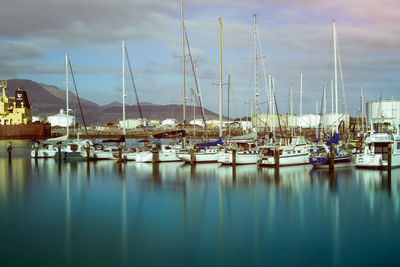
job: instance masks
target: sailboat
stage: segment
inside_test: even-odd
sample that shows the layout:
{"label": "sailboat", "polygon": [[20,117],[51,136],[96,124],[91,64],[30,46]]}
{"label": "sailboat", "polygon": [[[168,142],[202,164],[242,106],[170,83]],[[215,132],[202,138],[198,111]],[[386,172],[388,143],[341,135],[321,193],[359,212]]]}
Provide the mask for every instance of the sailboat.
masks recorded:
{"label": "sailboat", "polygon": [[[117,139],[113,139],[103,140],[102,143],[125,143],[126,139],[126,122],[125,101],[126,97],[125,88],[125,55],[126,49],[124,40],[122,40],[122,96],[123,130],[123,134],[121,138]],[[110,160],[117,159],[119,155],[119,147],[115,145],[111,146],[105,146],[102,144],[95,144],[94,147],[95,148],[90,154],[90,158],[94,160]],[[125,158],[129,157],[129,159],[133,158],[133,161],[136,156],[136,151],[125,151],[122,153],[122,157]],[[85,152],[82,153],[85,154]]]}
{"label": "sailboat", "polygon": [[66,107],[67,123],[66,132],[67,130],[66,139],[66,144],[61,147],[60,151],[61,152],[57,151],[55,157],[56,159],[60,158],[65,159],[82,159],[83,157],[82,152],[86,153],[87,149],[91,149],[92,145],[92,141],[88,140],[79,140],[79,132],[77,140],[69,140],[69,118],[68,114],[69,108],[69,87],[68,80],[69,70],[68,72],[69,60],[67,52],[65,56],[66,70]]}
{"label": "sailboat", "polygon": [[61,148],[61,158],[80,158],[82,157],[81,153],[86,153],[86,148],[91,145],[91,141],[87,141],[79,140],[79,134],[78,139],[73,141],[69,140],[69,102],[68,70],[69,58],[67,52],[65,56],[66,65],[65,70],[66,68],[66,110],[65,114],[67,123],[66,131],[66,135],[58,137],[47,139],[42,145],[38,142],[34,142],[32,146],[31,155],[32,158],[49,158],[58,157],[58,145],[65,143]]}
{"label": "sailboat", "polygon": [[[339,145],[339,136],[337,132],[331,139],[324,143],[318,144],[312,149],[311,154],[309,161],[310,161],[314,168],[328,168],[330,160],[330,147],[333,143]],[[335,167],[344,167],[351,166],[352,162],[352,154],[349,150],[348,152],[344,145],[335,147],[334,156],[334,161]],[[334,77],[336,97],[336,120],[340,117],[338,116],[337,81],[337,43],[336,24],[334,19],[333,21],[333,39],[334,47],[333,45],[334,59]],[[338,133],[338,124],[336,129]]]}
{"label": "sailboat", "polygon": [[256,164],[261,167],[275,166],[275,159],[276,153],[279,153],[279,166],[287,166],[309,164],[309,146],[306,141],[304,137],[300,136],[295,137],[291,137],[291,142],[289,145],[285,145],[276,147],[275,145],[269,145],[263,146],[259,148],[259,158]]}
{"label": "sailboat", "polygon": [[[220,122],[219,133],[220,137],[215,141],[206,143],[198,144],[194,146],[194,151],[192,152],[188,149],[181,149],[178,153],[178,158],[186,162],[203,163],[209,163],[218,161],[220,151],[220,147],[223,143],[222,138],[222,25],[221,18],[219,18],[219,39],[220,61],[220,81],[219,85],[220,99],[220,105],[219,112]],[[193,156],[190,154],[193,153]]]}

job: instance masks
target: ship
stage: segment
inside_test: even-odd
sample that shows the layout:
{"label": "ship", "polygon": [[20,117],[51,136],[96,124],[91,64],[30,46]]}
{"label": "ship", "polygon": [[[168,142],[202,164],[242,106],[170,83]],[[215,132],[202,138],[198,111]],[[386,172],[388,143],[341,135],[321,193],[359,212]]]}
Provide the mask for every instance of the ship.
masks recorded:
{"label": "ship", "polygon": [[32,119],[33,118],[31,104],[29,101],[27,93],[24,88],[18,88],[15,92],[15,97],[7,97],[6,93],[7,89],[7,77],[5,80],[0,83],[0,87],[2,91],[2,94],[0,98],[0,139],[45,139],[51,137],[51,125],[47,122],[37,121],[33,122]]}

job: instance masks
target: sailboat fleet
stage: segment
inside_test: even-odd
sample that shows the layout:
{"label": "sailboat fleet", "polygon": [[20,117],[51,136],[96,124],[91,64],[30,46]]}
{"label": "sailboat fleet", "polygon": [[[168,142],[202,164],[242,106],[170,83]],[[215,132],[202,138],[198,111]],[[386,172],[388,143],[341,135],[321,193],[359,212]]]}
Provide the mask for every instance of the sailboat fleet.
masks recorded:
{"label": "sailboat fleet", "polygon": [[[390,160],[392,167],[400,167],[400,139],[399,128],[393,133],[374,132],[372,124],[370,133],[365,136],[362,149],[357,152],[354,157],[346,142],[340,143],[338,134],[339,128],[338,104],[337,43],[335,20],[333,23],[334,67],[334,78],[331,82],[332,98],[332,114],[333,112],[333,89],[335,89],[336,124],[331,133],[331,138],[317,138],[316,142],[309,142],[302,136],[278,136],[275,131],[276,125],[268,125],[271,133],[270,135],[259,136],[258,121],[258,106],[257,99],[258,95],[257,74],[257,33],[256,15],[254,15],[254,38],[255,82],[254,91],[255,113],[252,112],[253,132],[242,136],[223,136],[222,128],[222,93],[223,89],[222,74],[222,20],[219,18],[219,50],[220,54],[219,81],[219,91],[220,105],[219,109],[220,123],[219,131],[220,138],[213,142],[199,143],[189,143],[184,134],[179,144],[166,144],[158,140],[143,140],[144,147],[126,149],[125,108],[125,65],[126,51],[125,42],[122,40],[122,107],[123,127],[122,138],[116,141],[117,145],[109,146],[101,144],[94,144],[89,140],[77,140],[71,140],[69,136],[69,127],[67,127],[66,136],[50,139],[40,145],[37,141],[33,146],[31,153],[32,158],[116,160],[134,161],[144,163],[174,162],[179,161],[192,164],[217,162],[224,165],[236,165],[253,164],[259,167],[289,166],[305,164],[311,164],[316,168],[323,168],[328,166],[333,154],[335,166],[354,166],[362,168],[387,168]],[[187,34],[184,27],[182,0],[181,3],[182,59],[183,122],[186,124],[185,104],[186,100],[185,61],[186,54],[185,47],[185,35],[190,57],[191,57]],[[264,69],[264,77],[266,82],[267,99],[269,114],[274,114],[277,110],[273,76],[265,74],[264,62],[262,62]],[[67,125],[69,125],[68,119],[69,103],[68,81],[69,73],[68,69],[69,61],[68,54],[66,54],[66,109]],[[300,116],[302,112],[303,73],[301,73],[300,84]],[[201,95],[198,87],[196,94],[201,105]],[[317,133],[316,137],[324,135],[326,133]],[[289,100],[292,102],[292,91]],[[192,72],[196,76],[195,67]],[[294,112],[290,107],[290,113]],[[326,99],[325,85],[324,94]]]}

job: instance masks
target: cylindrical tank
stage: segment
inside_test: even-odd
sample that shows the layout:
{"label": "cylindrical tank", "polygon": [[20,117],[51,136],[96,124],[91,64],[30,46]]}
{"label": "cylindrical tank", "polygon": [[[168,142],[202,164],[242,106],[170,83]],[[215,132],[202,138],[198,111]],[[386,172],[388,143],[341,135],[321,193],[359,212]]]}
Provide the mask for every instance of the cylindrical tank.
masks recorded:
{"label": "cylindrical tank", "polygon": [[387,122],[390,123],[396,120],[400,120],[400,101],[396,100],[384,100],[380,101],[375,101],[367,102],[366,105],[366,111],[367,121],[370,122],[379,123],[377,122],[383,123]]}

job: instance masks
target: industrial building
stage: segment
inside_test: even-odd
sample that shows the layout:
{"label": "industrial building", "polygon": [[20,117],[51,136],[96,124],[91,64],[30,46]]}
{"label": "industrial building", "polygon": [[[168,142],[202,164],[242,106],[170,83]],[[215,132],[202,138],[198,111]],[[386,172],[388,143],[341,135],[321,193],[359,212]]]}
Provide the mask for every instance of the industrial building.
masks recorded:
{"label": "industrial building", "polygon": [[374,124],[389,124],[391,125],[398,124],[400,119],[400,101],[396,100],[383,100],[381,101],[372,101],[366,103],[366,114],[367,124],[373,123]]}
{"label": "industrial building", "polygon": [[59,114],[53,115],[47,117],[47,121],[51,124],[52,127],[58,126],[59,127],[67,127],[67,125],[72,126],[75,124],[75,116],[74,116],[67,114],[66,113],[63,109],[61,109]]}

